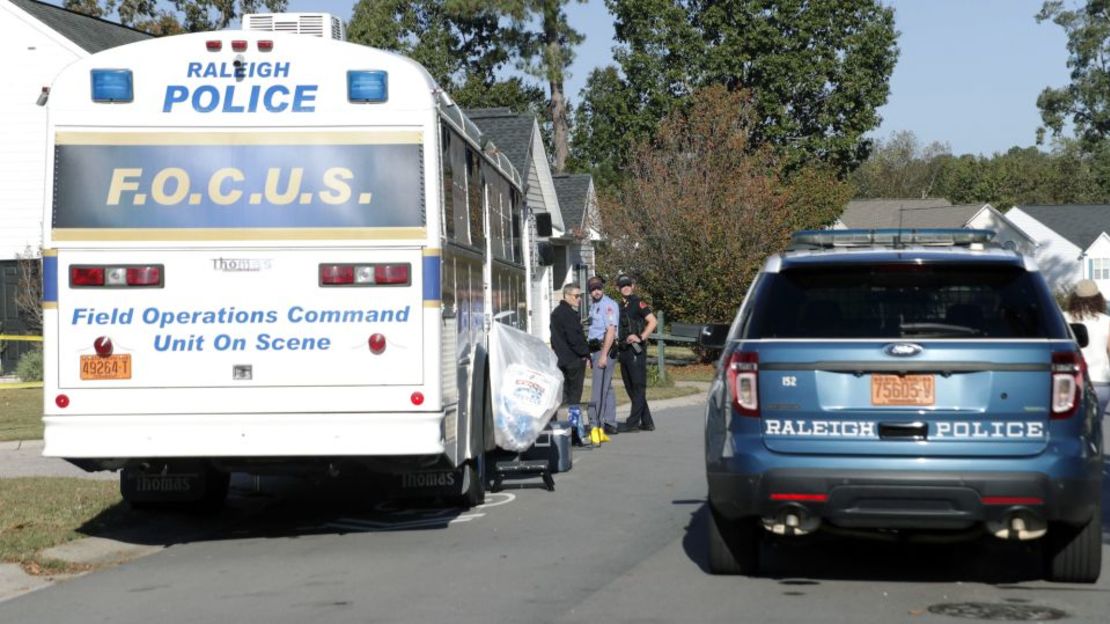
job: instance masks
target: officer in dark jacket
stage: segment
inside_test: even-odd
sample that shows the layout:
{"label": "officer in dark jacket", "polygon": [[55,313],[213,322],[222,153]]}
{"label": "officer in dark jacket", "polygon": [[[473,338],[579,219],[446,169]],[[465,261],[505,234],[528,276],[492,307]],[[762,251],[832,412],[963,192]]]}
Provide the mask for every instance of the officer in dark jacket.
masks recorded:
{"label": "officer in dark jacket", "polygon": [[629,415],[622,430],[627,432],[640,431],[653,431],[655,427],[646,399],[646,362],[647,358],[646,341],[657,325],[657,321],[649,305],[633,294],[634,281],[630,275],[620,275],[617,282],[621,297],[618,326],[619,361],[621,365],[622,380],[631,403]]}
{"label": "officer in dark jacket", "polygon": [[568,284],[563,287],[563,299],[550,316],[551,345],[557,355],[558,365],[564,376],[563,400],[566,405],[580,404],[583,390],[585,368],[589,359],[590,351],[584,332],[579,311],[582,294],[578,285]]}

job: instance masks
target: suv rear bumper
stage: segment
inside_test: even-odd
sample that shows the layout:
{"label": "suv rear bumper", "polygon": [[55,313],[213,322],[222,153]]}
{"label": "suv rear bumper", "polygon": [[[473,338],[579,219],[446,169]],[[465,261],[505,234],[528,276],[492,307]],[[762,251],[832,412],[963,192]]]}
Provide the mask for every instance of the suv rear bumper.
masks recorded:
{"label": "suv rear bumper", "polygon": [[875,528],[941,530],[962,530],[983,522],[999,522],[1008,514],[1020,509],[1047,521],[1079,525],[1090,520],[1100,496],[1100,481],[1097,470],[1091,478],[1059,480],[1037,472],[947,472],[866,470],[775,469],[757,474],[708,472],[709,500],[714,510],[728,518],[758,517],[774,518],[788,508],[804,510],[806,515],[845,528]]}

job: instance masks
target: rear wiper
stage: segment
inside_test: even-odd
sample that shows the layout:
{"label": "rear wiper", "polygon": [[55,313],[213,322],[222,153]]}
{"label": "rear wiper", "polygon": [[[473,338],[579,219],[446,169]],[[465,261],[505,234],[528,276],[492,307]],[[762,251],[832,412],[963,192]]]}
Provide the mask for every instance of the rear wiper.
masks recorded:
{"label": "rear wiper", "polygon": [[981,335],[982,331],[978,329],[966,326],[940,323],[904,323],[899,328],[903,336],[920,336],[925,335],[948,336],[974,336]]}

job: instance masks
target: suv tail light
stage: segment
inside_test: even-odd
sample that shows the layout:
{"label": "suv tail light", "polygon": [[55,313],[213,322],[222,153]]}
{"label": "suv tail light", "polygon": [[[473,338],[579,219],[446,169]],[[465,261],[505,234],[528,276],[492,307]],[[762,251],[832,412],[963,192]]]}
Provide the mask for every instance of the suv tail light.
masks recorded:
{"label": "suv tail light", "polygon": [[727,372],[728,388],[731,395],[733,407],[741,416],[760,417],[758,394],[758,354],[754,352],[734,352],[729,359]]}
{"label": "suv tail light", "polygon": [[1051,419],[1065,419],[1074,415],[1077,411],[1083,396],[1083,382],[1086,365],[1081,353],[1077,351],[1068,351],[1064,352],[1054,352],[1052,356],[1051,377],[1052,381],[1051,390]]}

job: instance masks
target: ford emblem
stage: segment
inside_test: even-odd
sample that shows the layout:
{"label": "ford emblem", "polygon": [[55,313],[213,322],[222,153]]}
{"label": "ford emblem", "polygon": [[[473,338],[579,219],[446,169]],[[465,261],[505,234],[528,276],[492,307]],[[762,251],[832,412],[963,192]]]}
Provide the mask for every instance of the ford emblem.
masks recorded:
{"label": "ford emblem", "polygon": [[923,351],[922,347],[916,344],[908,343],[895,343],[884,346],[883,351],[888,355],[898,357],[910,357],[918,355]]}

